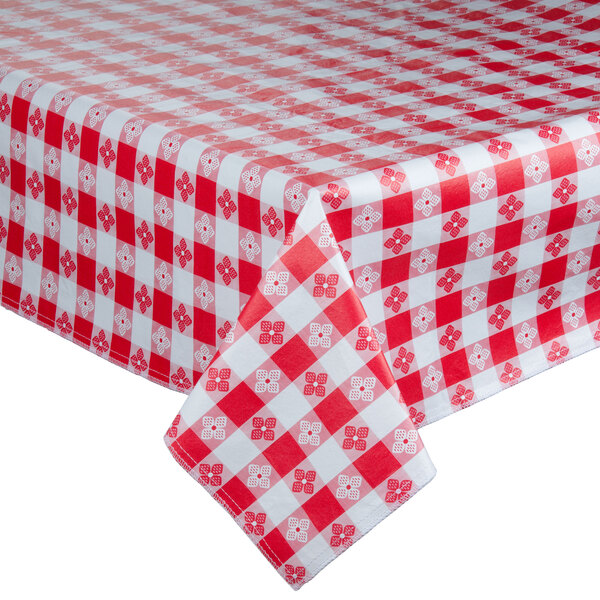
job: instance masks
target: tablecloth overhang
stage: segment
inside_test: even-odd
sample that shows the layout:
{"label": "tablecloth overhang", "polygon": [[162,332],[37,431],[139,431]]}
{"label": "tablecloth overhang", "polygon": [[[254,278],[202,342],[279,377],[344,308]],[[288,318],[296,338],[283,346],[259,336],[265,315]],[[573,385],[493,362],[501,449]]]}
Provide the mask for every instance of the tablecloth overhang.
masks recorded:
{"label": "tablecloth overhang", "polygon": [[591,2],[352,2],[180,3],[149,1],[124,4],[115,2],[5,3],[0,14],[0,248],[2,304],[136,373],[180,391],[194,390],[165,436],[172,454],[230,513],[290,584],[297,588],[430,480],[435,472],[416,429],[600,344],[600,111],[599,8]]}

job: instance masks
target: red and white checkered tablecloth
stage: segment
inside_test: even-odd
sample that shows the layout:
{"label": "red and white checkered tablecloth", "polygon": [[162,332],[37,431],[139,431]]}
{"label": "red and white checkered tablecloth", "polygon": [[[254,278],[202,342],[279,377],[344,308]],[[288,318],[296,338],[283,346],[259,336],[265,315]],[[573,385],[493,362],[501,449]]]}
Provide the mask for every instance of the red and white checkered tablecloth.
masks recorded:
{"label": "red and white checkered tablecloth", "polygon": [[165,436],[173,456],[234,518],[291,586],[297,588],[428,482],[435,473],[416,429],[600,344],[600,6],[595,1],[521,0],[359,0],[189,1],[0,0],[0,281],[2,304],[134,372],[179,391],[193,391]]}

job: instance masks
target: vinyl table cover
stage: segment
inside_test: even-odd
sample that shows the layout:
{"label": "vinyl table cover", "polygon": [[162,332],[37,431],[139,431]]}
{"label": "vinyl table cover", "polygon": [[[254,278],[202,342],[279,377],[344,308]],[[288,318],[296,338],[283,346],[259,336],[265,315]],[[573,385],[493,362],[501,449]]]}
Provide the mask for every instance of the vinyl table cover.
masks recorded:
{"label": "vinyl table cover", "polygon": [[185,1],[0,1],[0,249],[2,305],[143,376],[190,395],[164,437],[174,457],[233,517],[284,578],[296,589],[427,483],[435,472],[416,429],[600,344],[600,53],[600,7],[592,0],[570,2],[521,0],[417,0],[401,2],[366,0]]}

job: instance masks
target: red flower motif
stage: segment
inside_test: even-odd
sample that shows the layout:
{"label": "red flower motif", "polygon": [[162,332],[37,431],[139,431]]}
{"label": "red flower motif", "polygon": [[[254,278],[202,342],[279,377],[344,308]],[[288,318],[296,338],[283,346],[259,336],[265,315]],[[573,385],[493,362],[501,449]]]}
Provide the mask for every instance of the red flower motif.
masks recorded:
{"label": "red flower motif", "polygon": [[304,387],[304,394],[308,396],[315,394],[318,397],[324,397],[326,392],[325,385],[327,381],[327,373],[317,373],[310,371],[305,374],[305,379],[306,383]]}
{"label": "red flower motif", "polygon": [[274,428],[276,425],[276,419],[271,417],[266,418],[260,417],[254,417],[252,421],[252,426],[251,439],[254,440],[264,439],[268,441],[274,440]]}
{"label": "red flower motif", "polygon": [[495,309],[494,313],[490,317],[488,321],[490,325],[494,325],[498,330],[502,329],[510,315],[511,311],[503,306],[501,303]]}
{"label": "red flower motif", "polygon": [[143,284],[139,291],[136,292],[135,297],[139,305],[141,313],[144,314],[148,308],[152,307],[152,301],[148,293],[147,287]]}
{"label": "red flower motif", "polygon": [[394,232],[392,236],[385,241],[384,246],[389,249],[391,249],[394,254],[399,254],[403,249],[405,245],[409,243],[411,239],[410,235],[405,233],[401,228],[397,228]]}
{"label": "red flower motif", "polygon": [[393,364],[394,368],[399,368],[405,375],[410,370],[410,365],[413,361],[415,357],[414,353],[410,352],[404,347],[400,347],[397,357]]}
{"label": "red flower motif", "polygon": [[101,273],[97,274],[97,280],[101,287],[103,293],[106,295],[108,294],[110,290],[114,288],[114,282],[110,275],[108,268],[105,266]]}
{"label": "red flower motif", "polygon": [[445,171],[448,175],[452,176],[456,173],[456,169],[460,162],[459,158],[455,156],[450,156],[445,153],[439,153],[437,159],[435,163],[436,168],[440,170]]}
{"label": "red flower motif", "polygon": [[562,133],[562,128],[557,126],[545,125],[540,125],[539,137],[543,139],[548,139],[554,143],[558,143],[560,140],[560,136]]}
{"label": "red flower motif", "polygon": [[92,343],[96,350],[98,354],[102,354],[108,351],[109,347],[108,341],[107,341],[105,332],[102,330],[100,330],[97,335],[92,338]]}
{"label": "red flower motif", "polygon": [[5,158],[2,156],[0,156],[0,182],[4,183],[9,175],[11,173],[10,172],[6,164]]}
{"label": "red flower motif", "polygon": [[227,320],[223,325],[223,326],[218,328],[217,332],[219,336],[221,339],[225,339],[229,333],[232,327],[231,323]]}
{"label": "red flower motif", "polygon": [[75,199],[71,188],[67,188],[66,193],[62,197],[63,202],[65,205],[68,215],[70,216],[75,208],[78,206],[76,199]]}
{"label": "red flower motif", "polygon": [[181,178],[177,179],[176,184],[177,189],[179,190],[183,201],[186,202],[188,199],[194,192],[194,187],[191,182],[188,173],[184,172]]}
{"label": "red flower motif", "polygon": [[232,214],[237,210],[236,204],[232,200],[230,192],[226,189],[221,196],[217,199],[219,205],[222,209],[224,215],[226,219],[229,219]]}
{"label": "red flower motif", "polygon": [[225,285],[229,285],[233,279],[237,278],[237,272],[233,267],[229,258],[230,257],[225,256],[222,261],[222,262],[217,264],[217,270],[222,277]]}
{"label": "red flower motif", "polygon": [[259,344],[265,344],[270,343],[279,344],[283,344],[283,337],[282,332],[284,331],[285,325],[283,321],[277,321],[273,322],[269,321],[261,321],[261,333],[259,337]]}
{"label": "red flower motif", "polygon": [[468,223],[468,219],[464,217],[456,210],[452,215],[449,221],[446,222],[443,227],[443,230],[448,233],[453,237],[457,237],[463,227]]}
{"label": "red flower motif", "polygon": [[264,525],[266,521],[266,513],[256,513],[249,511],[244,514],[245,522],[243,529],[248,534],[254,534],[259,536],[263,536],[265,532]]}
{"label": "red flower motif", "polygon": [[384,173],[380,180],[382,185],[391,189],[394,193],[398,193],[400,189],[402,183],[406,178],[405,174],[400,171],[395,171],[391,168],[384,168],[383,173]]}
{"label": "red flower motif", "polygon": [[167,432],[168,437],[172,438],[176,438],[178,433],[178,426],[180,422],[182,416],[178,415],[177,414],[173,421],[171,426]]}
{"label": "red flower motif", "polygon": [[[600,112],[596,111],[590,111],[589,115],[588,116],[588,121],[592,123],[600,123]],[[2,118],[2,114],[1,112],[2,108],[2,104],[0,101],[0,118]],[[6,98],[6,94],[3,99]]]}
{"label": "red flower motif", "polygon": [[[594,290],[598,290],[600,287],[600,270],[598,270],[587,282]],[[1,228],[0,231],[0,243],[2,239],[2,237]],[[0,220],[0,227],[2,226],[1,219]]]}
{"label": "red flower motif", "polygon": [[494,139],[489,140],[488,152],[492,154],[498,154],[502,159],[507,159],[510,151],[512,147],[512,144],[506,141],[502,140]]}
{"label": "red flower motif", "polygon": [[343,200],[347,198],[349,194],[349,190],[331,182],[328,186],[328,190],[324,193],[322,198],[324,202],[330,204],[331,208],[336,209],[341,205]]}
{"label": "red flower motif", "polygon": [[474,396],[474,392],[461,384],[459,384],[456,389],[456,391],[452,398],[451,403],[455,406],[465,407],[472,401]]}
{"label": "red flower motif", "polygon": [[369,431],[368,427],[364,427],[346,426],[344,433],[345,438],[342,445],[343,449],[348,450],[355,448],[358,451],[364,451],[366,448],[366,439],[368,436]]}
{"label": "red flower motif", "polygon": [[364,326],[360,326],[358,329],[358,337],[355,348],[358,350],[363,350],[368,349],[372,351],[377,351],[379,348],[379,344],[375,332],[371,328]]}
{"label": "red flower motif", "polygon": [[26,316],[31,317],[35,315],[36,311],[31,294],[28,294],[25,299],[21,301],[21,308]]}
{"label": "red flower motif", "polygon": [[442,288],[447,292],[450,292],[453,288],[455,283],[457,283],[463,276],[452,268],[449,268],[445,273],[443,277],[438,280],[437,285]]}
{"label": "red flower motif", "polygon": [[63,134],[68,146],[69,151],[72,152],[76,145],[80,144],[80,140],[78,134],[76,133],[76,129],[75,124],[72,123],[67,130]]}
{"label": "red flower motif", "polygon": [[143,186],[153,177],[154,173],[147,155],[145,155],[140,162],[136,163],[136,168],[140,176]]}
{"label": "red flower motif", "polygon": [[142,221],[141,225],[136,229],[136,233],[141,242],[143,249],[147,249],[150,243],[152,243],[154,240],[153,234],[152,234],[146,221]]}
{"label": "red flower motif", "polygon": [[552,362],[559,361],[563,359],[567,356],[569,352],[569,348],[566,346],[561,346],[558,341],[553,341],[548,356],[548,360]]}
{"label": "red flower motif", "polygon": [[314,491],[314,482],[316,479],[316,471],[312,470],[306,471],[302,469],[296,469],[294,475],[294,481],[292,487],[292,491],[296,493],[304,492],[311,495]]}
{"label": "red flower motif", "polygon": [[104,165],[107,169],[112,162],[116,160],[116,154],[112,146],[111,140],[107,139],[104,145],[100,146],[99,151],[100,154],[103,159]]}
{"label": "red flower motif", "polygon": [[132,366],[133,366],[135,371],[139,374],[147,370],[148,366],[147,361],[146,361],[142,350],[138,348],[138,351],[130,358]]}
{"label": "red flower motif", "polygon": [[6,118],[11,112],[10,106],[8,102],[8,97],[6,93],[0,98],[0,119],[3,123]]}
{"label": "red flower motif", "polygon": [[425,415],[423,412],[417,411],[417,409],[413,406],[412,405],[409,409],[409,416],[415,425],[416,426],[420,425],[425,419]]}
{"label": "red flower motif", "polygon": [[547,309],[551,307],[554,301],[560,296],[561,292],[554,287],[555,286],[550,286],[546,292],[539,298],[538,303],[542,305]]}
{"label": "red flower motif", "polygon": [[298,566],[294,567],[293,565],[288,564],[284,565],[285,577],[289,584],[297,584],[301,583],[304,579],[306,574],[304,567]]}
{"label": "red flower motif", "polygon": [[42,254],[42,249],[40,243],[39,245],[38,239],[36,234],[32,233],[28,239],[24,243],[25,248],[27,251],[31,260],[34,261],[38,255]]}
{"label": "red flower motif", "polygon": [[212,367],[208,369],[208,380],[206,383],[206,390],[210,392],[217,390],[221,392],[227,392],[229,389],[229,381],[231,374],[231,369],[227,368],[220,369]]}
{"label": "red flower motif", "polygon": [[63,268],[66,277],[69,278],[72,273],[76,271],[76,266],[71,256],[70,251],[67,250],[63,256],[61,257],[60,262]]}
{"label": "red flower motif", "polygon": [[206,464],[199,464],[199,479],[203,484],[207,485],[216,486],[220,486],[222,483],[223,464],[216,464],[212,465]]}
{"label": "red flower motif", "polygon": [[499,210],[499,214],[504,215],[507,220],[510,221],[514,218],[516,214],[523,206],[523,202],[517,199],[512,193],[501,206]]}
{"label": "red flower motif", "polygon": [[448,325],[446,328],[444,333],[440,340],[440,345],[447,347],[448,351],[452,351],[455,349],[456,343],[460,338],[462,334],[460,330],[457,330],[453,325]]}
{"label": "red flower motif", "polygon": [[63,314],[56,320],[56,324],[59,329],[63,335],[67,335],[72,334],[73,328],[69,320],[68,314],[64,311]]}
{"label": "red flower motif", "polygon": [[177,371],[177,372],[171,375],[171,380],[174,385],[179,388],[187,390],[191,387],[191,383],[189,379],[186,375],[184,370],[181,366]]}
{"label": "red flower motif", "polygon": [[502,275],[505,275],[509,270],[517,261],[517,257],[512,255],[507,251],[502,256],[493,266],[493,269],[497,271]]}
{"label": "red flower motif", "polygon": [[546,249],[553,257],[557,257],[563,248],[568,244],[569,240],[560,233],[556,235],[551,243],[549,243]]}
{"label": "red flower motif", "polygon": [[115,223],[115,218],[111,213],[109,208],[106,203],[98,213],[98,217],[101,222],[103,226],[105,231],[108,232]]}
{"label": "red flower motif", "polygon": [[570,182],[569,178],[563,178],[558,187],[553,193],[553,197],[558,199],[562,204],[566,204],[570,199],[571,195],[577,190],[577,186]]}
{"label": "red flower motif", "polygon": [[283,228],[283,224],[281,220],[277,215],[275,210],[273,207],[269,207],[267,213],[262,216],[262,222],[266,225],[271,236],[274,237],[276,236],[277,232]]}
{"label": "red flower motif", "polygon": [[337,291],[335,286],[338,284],[339,276],[335,274],[326,275],[318,272],[314,277],[315,285],[313,291],[313,297],[321,297],[325,296],[328,298],[335,298]]}
{"label": "red flower motif", "polygon": [[353,542],[353,537],[355,534],[355,525],[347,525],[343,527],[340,523],[334,523],[332,526],[332,536],[330,540],[330,545],[333,547],[338,547],[342,546],[346,548],[351,546]]}
{"label": "red flower motif", "polygon": [[0,217],[0,244],[7,236],[7,230],[4,224],[2,217]]}
{"label": "red flower motif", "polygon": [[190,317],[187,313],[184,305],[180,304],[179,306],[173,313],[174,320],[176,321],[180,332],[184,332],[186,328],[192,324],[192,321]]}
{"label": "red flower motif", "polygon": [[187,246],[186,240],[182,238],[179,244],[174,247],[174,253],[179,259],[180,266],[184,269],[188,262],[192,260],[192,255],[190,251]]}
{"label": "red flower motif", "polygon": [[409,493],[412,487],[412,480],[407,480],[389,479],[387,482],[387,490],[385,501],[389,503],[402,502],[406,501],[409,497]]}
{"label": "red flower motif", "polygon": [[44,189],[43,183],[40,180],[38,173],[34,171],[31,176],[31,177],[27,179],[27,184],[31,191],[33,197],[35,200],[38,196]]}
{"label": "red flower motif", "polygon": [[40,108],[37,108],[34,113],[34,114],[29,116],[29,122],[32,127],[33,134],[37,137],[40,131],[44,129],[44,122],[41,116]]}
{"label": "red flower motif", "polygon": [[387,308],[391,308],[396,314],[400,310],[401,304],[405,301],[407,297],[407,293],[403,291],[400,291],[400,288],[396,286],[393,286],[390,292],[390,295],[385,299],[384,304]]}
{"label": "red flower motif", "polygon": [[508,383],[512,384],[516,382],[520,378],[522,374],[522,370],[520,368],[513,366],[509,361],[505,365],[504,370],[500,378],[503,383]]}

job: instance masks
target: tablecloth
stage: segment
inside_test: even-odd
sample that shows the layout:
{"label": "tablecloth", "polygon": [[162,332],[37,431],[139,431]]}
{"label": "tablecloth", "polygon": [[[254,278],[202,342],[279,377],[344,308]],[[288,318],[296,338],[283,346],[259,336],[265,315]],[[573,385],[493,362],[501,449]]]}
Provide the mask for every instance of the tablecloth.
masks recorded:
{"label": "tablecloth", "polygon": [[416,429],[600,344],[600,110],[600,7],[591,0],[569,2],[520,0],[307,1],[42,1],[0,1],[0,280],[3,305],[141,376],[191,394],[164,437],[175,459],[225,507],[284,578],[296,589],[428,482],[436,473]]}

